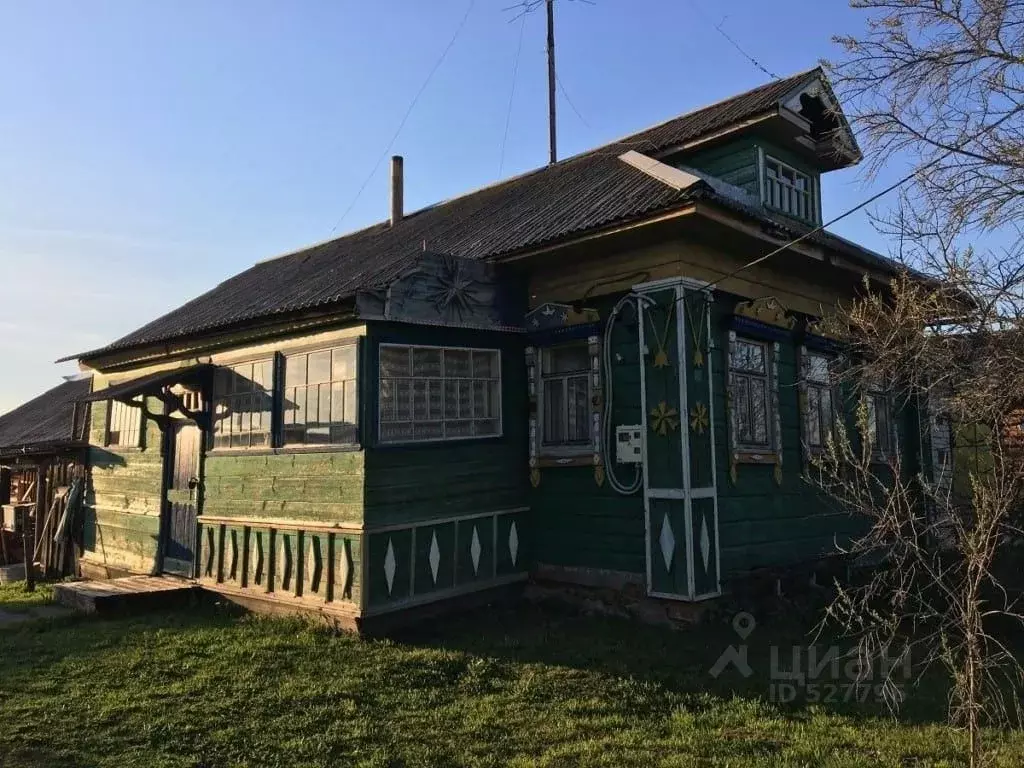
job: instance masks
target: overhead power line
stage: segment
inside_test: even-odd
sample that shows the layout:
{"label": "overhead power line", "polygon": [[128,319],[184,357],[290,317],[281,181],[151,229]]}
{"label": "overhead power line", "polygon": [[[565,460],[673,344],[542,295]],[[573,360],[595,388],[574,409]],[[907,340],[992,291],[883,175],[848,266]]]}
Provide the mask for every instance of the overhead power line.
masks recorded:
{"label": "overhead power line", "polygon": [[835,223],[849,216],[911,180],[920,173],[934,166],[960,151],[985,134],[994,130],[1011,117],[1017,114],[1014,112],[1009,112],[990,126],[988,126],[941,155],[922,165],[892,184],[830,220],[810,230],[764,255],[745,264],[709,284],[707,288],[712,288],[746,270],[763,262],[820,232]]}
{"label": "overhead power line", "polygon": [[330,234],[334,234],[354,207],[384,160],[388,155],[423,93],[451,50],[466,24],[475,4],[476,0],[470,0],[463,16],[451,38],[431,69],[410,103],[394,133],[375,163],[372,169],[359,188],[356,194],[337,222],[332,228]]}
{"label": "overhead power line", "polygon": [[510,93],[500,153],[499,171],[498,178],[502,177],[506,145],[509,130],[518,73],[527,15],[528,14],[524,13],[519,15],[521,20],[518,41],[512,72],[511,85]]}
{"label": "overhead power line", "polygon": [[719,24],[715,25],[699,6],[697,0],[688,0],[689,5],[702,19],[707,24],[712,27],[737,51],[753,65],[763,73],[776,80],[780,79],[779,75],[770,70],[750,54],[733,38],[723,29],[728,16],[724,16]]}

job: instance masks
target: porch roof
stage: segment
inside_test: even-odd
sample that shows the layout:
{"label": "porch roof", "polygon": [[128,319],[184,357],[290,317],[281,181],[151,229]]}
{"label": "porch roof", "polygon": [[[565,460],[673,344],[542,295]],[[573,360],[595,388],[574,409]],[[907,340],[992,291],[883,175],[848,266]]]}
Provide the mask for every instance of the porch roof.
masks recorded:
{"label": "porch roof", "polygon": [[90,402],[111,400],[130,401],[140,395],[158,395],[164,387],[176,384],[189,384],[199,382],[206,376],[211,374],[215,366],[208,363],[200,363],[189,366],[163,371],[132,379],[91,393],[81,398],[81,402]]}

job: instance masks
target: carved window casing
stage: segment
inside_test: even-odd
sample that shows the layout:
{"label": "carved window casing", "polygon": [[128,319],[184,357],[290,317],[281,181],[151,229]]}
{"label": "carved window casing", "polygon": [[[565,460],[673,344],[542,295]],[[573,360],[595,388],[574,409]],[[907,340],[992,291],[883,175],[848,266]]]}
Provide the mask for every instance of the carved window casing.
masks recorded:
{"label": "carved window casing", "polygon": [[807,458],[812,458],[822,453],[827,447],[829,438],[834,432],[837,417],[841,403],[835,383],[834,370],[835,356],[803,346],[800,350],[800,381],[799,385],[802,446]]}

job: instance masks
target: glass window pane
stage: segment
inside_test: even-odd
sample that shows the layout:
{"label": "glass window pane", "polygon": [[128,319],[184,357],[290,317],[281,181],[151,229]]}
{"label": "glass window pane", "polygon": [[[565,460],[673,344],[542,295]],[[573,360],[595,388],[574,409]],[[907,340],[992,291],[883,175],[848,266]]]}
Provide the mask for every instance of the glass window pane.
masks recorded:
{"label": "glass window pane", "polygon": [[752,439],[752,433],[750,424],[749,403],[749,387],[747,377],[739,376],[734,376],[732,391],[732,406],[735,412],[737,436],[740,441],[749,443]]}
{"label": "glass window pane", "polygon": [[400,379],[395,381],[395,419],[402,421],[407,421],[411,419],[411,381],[408,379]]}
{"label": "glass window pane", "polygon": [[469,350],[444,349],[444,373],[445,377],[467,378],[471,377],[470,354]]}
{"label": "glass window pane", "polygon": [[429,388],[430,382],[426,380],[413,380],[413,417],[414,421],[421,422],[430,419],[429,404]]}
{"label": "glass window pane", "polygon": [[286,358],[285,363],[285,387],[292,388],[302,386],[306,384],[306,373],[307,355],[294,355]]}
{"label": "glass window pane", "polygon": [[307,376],[309,384],[329,382],[331,377],[332,366],[330,349],[323,351],[313,352],[308,355],[308,372]]}
{"label": "glass window pane", "polygon": [[590,363],[588,345],[584,343],[552,348],[545,350],[544,359],[544,374],[553,374],[583,371],[589,371]]}
{"label": "glass window pane", "polygon": [[498,375],[498,357],[497,353],[488,351],[475,351],[472,353],[473,371],[473,376],[477,378],[496,378]]}
{"label": "glass window pane", "polygon": [[332,387],[328,384],[323,384],[319,386],[319,406],[318,415],[320,423],[328,423],[332,421],[332,405],[331,401],[332,395]]}
{"label": "glass window pane", "polygon": [[750,382],[751,408],[751,423],[754,441],[758,444],[768,444],[768,418],[766,381],[752,378]]}
{"label": "glass window pane", "polygon": [[410,375],[410,348],[403,346],[380,346],[380,375],[385,377],[398,376],[406,376]]}
{"label": "glass window pane", "polygon": [[425,377],[436,378],[441,376],[441,360],[442,354],[440,349],[430,348],[413,348],[413,375],[419,377]]}
{"label": "glass window pane", "polygon": [[809,355],[807,359],[807,367],[806,376],[809,381],[826,384],[829,383],[829,358],[821,355]]}
{"label": "glass window pane", "polygon": [[257,388],[267,390],[272,389],[272,362],[268,360],[254,364],[254,381]]}
{"label": "glass window pane", "polygon": [[458,381],[452,380],[445,380],[444,403],[444,418],[449,419],[458,418]]}
{"label": "glass window pane", "polygon": [[564,423],[566,414],[565,385],[564,379],[553,379],[544,381],[543,395],[544,409],[544,435],[543,439],[545,443],[553,444],[564,443],[566,439]]}
{"label": "glass window pane", "polygon": [[808,402],[807,413],[808,424],[807,425],[807,436],[809,445],[815,447],[820,447],[822,444],[821,436],[820,405],[821,390],[815,387],[809,387],[807,391],[807,398]]}
{"label": "glass window pane", "polygon": [[332,350],[332,366],[331,381],[341,381],[349,379],[355,379],[357,367],[356,354],[357,348],[355,344],[342,347]]}
{"label": "glass window pane", "polygon": [[878,435],[877,422],[878,417],[876,409],[875,397],[870,396],[866,399],[867,413],[867,422],[868,438],[875,447],[877,447],[877,439]]}
{"label": "glass window pane", "polygon": [[381,420],[394,420],[396,411],[396,384],[394,380],[388,379],[381,379],[379,399],[380,415]]}
{"label": "glass window pane", "polygon": [[458,408],[459,418],[470,418],[473,414],[473,393],[472,382],[459,382],[458,395]]}
{"label": "glass window pane", "polygon": [[307,420],[307,412],[306,408],[307,400],[307,388],[295,388],[293,393],[295,408],[295,416],[294,423],[297,425],[304,425]]}
{"label": "glass window pane", "polygon": [[357,383],[355,380],[345,381],[344,414],[344,420],[349,424],[356,425],[359,423],[358,414],[358,406]]}
{"label": "glass window pane", "polygon": [[428,399],[429,419],[442,419],[444,416],[444,389],[440,381],[429,382]]}
{"label": "glass window pane", "polygon": [[588,376],[581,376],[570,379],[568,383],[569,397],[569,438],[575,442],[589,442],[590,434],[590,405],[588,395]]}

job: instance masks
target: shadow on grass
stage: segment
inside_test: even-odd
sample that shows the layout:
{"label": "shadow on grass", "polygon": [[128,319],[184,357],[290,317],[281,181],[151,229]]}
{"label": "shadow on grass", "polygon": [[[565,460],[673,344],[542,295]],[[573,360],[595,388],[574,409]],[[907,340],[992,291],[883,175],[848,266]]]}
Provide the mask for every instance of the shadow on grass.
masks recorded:
{"label": "shadow on grass", "polygon": [[[412,646],[459,651],[512,663],[555,665],[632,679],[692,698],[728,700],[737,697],[775,704],[792,717],[814,708],[854,718],[893,716],[882,699],[879,674],[858,688],[855,670],[848,668],[851,641],[833,637],[812,638],[814,622],[804,617],[788,620],[784,615],[762,620],[744,640],[726,619],[673,630],[623,619],[584,615],[567,606],[522,602],[514,605],[494,606],[409,628],[392,635],[395,641]],[[931,670],[918,681],[909,679],[901,686],[906,698],[897,715],[902,722],[913,724],[945,723],[948,686],[938,670]],[[722,653],[741,650],[746,645],[747,675],[733,662],[716,671]],[[821,663],[829,649],[835,650],[838,661]],[[807,675],[801,682],[787,673],[795,668]]]}

